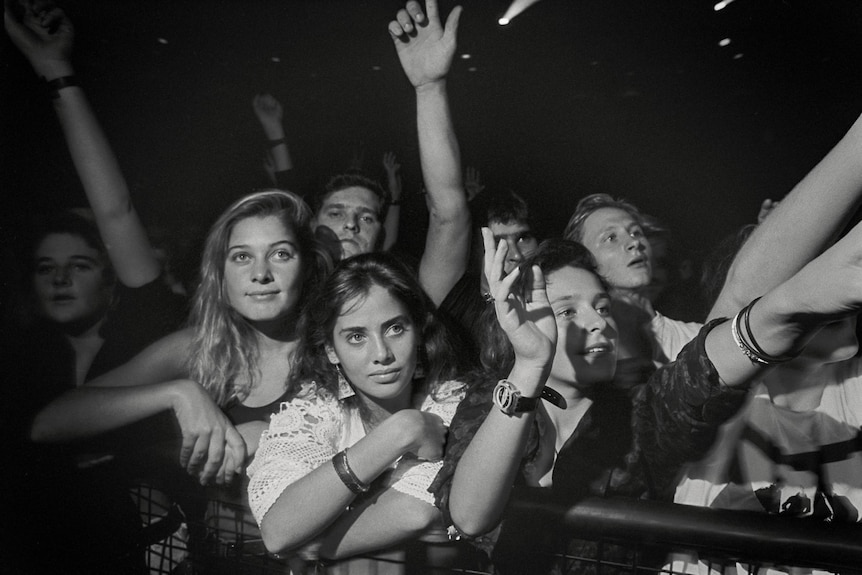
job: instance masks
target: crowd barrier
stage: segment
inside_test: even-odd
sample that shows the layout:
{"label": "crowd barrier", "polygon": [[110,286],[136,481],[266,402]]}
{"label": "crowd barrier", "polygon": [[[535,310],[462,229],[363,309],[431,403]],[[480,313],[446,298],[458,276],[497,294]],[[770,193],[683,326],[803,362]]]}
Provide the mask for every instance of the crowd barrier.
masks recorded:
{"label": "crowd barrier", "polygon": [[[677,574],[664,558],[680,552],[696,552],[702,561],[700,573],[771,573],[770,569],[797,574],[824,571],[849,575],[862,573],[862,526],[774,516],[763,513],[707,509],[660,502],[615,498],[608,499],[590,498],[568,507],[557,504],[545,490],[529,489],[516,492],[508,512],[512,522],[555,530],[582,543],[578,545],[565,544],[552,552],[560,574]],[[250,575],[291,574],[290,562],[266,552],[255,529],[242,519],[242,509],[235,509],[237,520],[213,522],[186,517],[177,507],[155,510],[147,535],[151,575]],[[416,544],[377,558],[385,564],[380,573],[443,575],[453,573],[489,575],[496,573],[490,564],[477,559],[486,557],[464,541],[442,544]],[[235,504],[220,502],[222,516]],[[293,574],[301,573],[294,564]]]}

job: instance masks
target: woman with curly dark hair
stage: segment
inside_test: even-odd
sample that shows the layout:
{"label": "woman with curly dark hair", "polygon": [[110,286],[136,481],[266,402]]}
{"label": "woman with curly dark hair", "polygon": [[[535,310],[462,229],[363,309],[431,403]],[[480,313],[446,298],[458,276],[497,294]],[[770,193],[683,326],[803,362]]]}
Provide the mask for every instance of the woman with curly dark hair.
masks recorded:
{"label": "woman with curly dark hair", "polygon": [[433,313],[433,306],[410,269],[385,253],[359,255],[343,261],[317,291],[301,317],[302,338],[290,380],[297,392],[272,419],[269,429],[262,437],[256,460],[250,467],[249,501],[270,552],[298,551],[331,560],[387,548],[420,535],[439,522],[440,515],[427,488],[440,468],[446,429],[464,389],[454,378],[453,352]]}

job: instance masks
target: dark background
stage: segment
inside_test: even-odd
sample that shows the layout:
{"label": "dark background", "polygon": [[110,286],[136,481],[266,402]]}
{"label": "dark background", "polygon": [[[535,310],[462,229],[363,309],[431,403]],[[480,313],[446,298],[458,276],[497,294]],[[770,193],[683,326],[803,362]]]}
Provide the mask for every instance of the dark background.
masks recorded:
{"label": "dark background", "polygon": [[[464,1],[457,58],[448,85],[464,162],[479,169],[489,191],[509,187],[528,198],[544,235],[560,234],[579,197],[602,191],[631,200],[672,228],[677,245],[701,254],[736,227],[754,220],[762,198],[780,198],[834,145],[862,109],[861,56],[862,4],[855,0],[737,0],[718,12],[712,0],[542,0],[502,28],[496,23],[509,1]],[[277,0],[117,1],[75,0],[64,3],[77,28],[75,64],[82,82],[115,149],[146,223],[174,235],[198,235],[231,199],[268,183],[262,168],[264,137],[250,105],[255,92],[270,91],[283,103],[289,140],[301,179],[313,182],[345,169],[358,146],[364,150],[365,168],[383,177],[380,159],[385,150],[395,150],[403,166],[406,197],[401,236],[405,248],[420,251],[426,215],[420,196],[413,93],[399,65],[386,28],[401,3],[388,0]],[[0,187],[4,238],[15,237],[31,212],[84,202],[48,99],[24,60],[5,37],[0,44],[2,121],[0,136]],[[444,14],[456,3],[442,2]]]}

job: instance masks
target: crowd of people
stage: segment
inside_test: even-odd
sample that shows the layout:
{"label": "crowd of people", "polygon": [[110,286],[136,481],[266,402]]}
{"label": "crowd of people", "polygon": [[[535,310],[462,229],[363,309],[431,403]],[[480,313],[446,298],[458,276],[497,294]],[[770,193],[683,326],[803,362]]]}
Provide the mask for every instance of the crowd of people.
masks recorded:
{"label": "crowd of people", "polygon": [[[564,230],[534,229],[525,197],[509,190],[485,190],[477,169],[463,168],[447,93],[447,78],[456,52],[461,6],[442,17],[434,0],[407,2],[388,25],[396,56],[414,90],[419,155],[428,220],[423,253],[416,259],[399,253],[401,181],[396,154],[384,154],[385,186],[357,167],[332,175],[321,189],[300,194],[279,101],[269,93],[255,96],[251,105],[269,144],[263,164],[273,186],[235,199],[209,227],[190,298],[165,266],[134,206],[128,185],[71,63],[75,29],[62,8],[42,0],[5,2],[6,34],[45,83],[89,206],[43,216],[20,248],[20,288],[5,309],[2,350],[8,392],[1,419],[11,446],[5,493],[9,507],[26,509],[5,520],[6,550],[0,563],[8,573],[147,573],[149,544],[136,487],[147,485],[159,500],[202,528],[186,532],[188,554],[171,567],[177,573],[255,572],[263,566],[285,573],[405,573],[415,560],[439,569],[462,567],[505,573],[559,573],[550,551],[570,544],[590,554],[588,541],[565,541],[554,526],[525,525],[506,514],[514,488],[545,489],[565,506],[588,496],[619,496],[855,523],[862,508],[862,365],[857,358],[856,317],[862,306],[862,225],[849,225],[862,199],[862,121],[780,202],[766,201],[759,221],[736,234],[705,264],[703,300],[694,296],[694,273],[663,270],[667,233],[658,220],[625,200],[598,193],[582,198]],[[709,573],[694,551],[656,559],[684,573]],[[221,529],[225,521],[240,522],[244,529]]]}

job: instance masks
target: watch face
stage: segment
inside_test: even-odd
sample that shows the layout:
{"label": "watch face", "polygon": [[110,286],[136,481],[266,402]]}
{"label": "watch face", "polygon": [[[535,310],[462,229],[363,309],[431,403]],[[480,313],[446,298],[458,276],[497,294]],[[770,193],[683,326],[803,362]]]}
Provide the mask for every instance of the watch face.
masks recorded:
{"label": "watch face", "polygon": [[494,402],[500,410],[509,415],[515,413],[518,399],[520,394],[514,386],[509,382],[505,380],[501,380],[494,389],[493,396]]}

